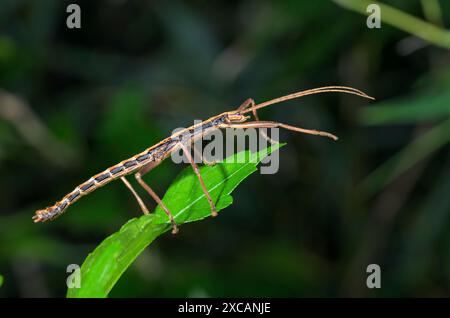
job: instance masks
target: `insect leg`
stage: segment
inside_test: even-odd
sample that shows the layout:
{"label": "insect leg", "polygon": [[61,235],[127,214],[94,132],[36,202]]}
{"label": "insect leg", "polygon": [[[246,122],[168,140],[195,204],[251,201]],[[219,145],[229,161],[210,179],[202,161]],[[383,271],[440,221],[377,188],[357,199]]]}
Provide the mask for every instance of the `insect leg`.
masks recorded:
{"label": "insect leg", "polygon": [[176,234],[178,232],[178,228],[176,223],[175,222],[172,214],[170,211],[160,198],[153,190],[142,178],[143,175],[148,172],[159,164],[161,162],[151,162],[145,166],[135,174],[135,177],[138,182],[146,191],[156,202],[164,211],[168,216],[170,220],[172,227],[172,234]]}
{"label": "insect leg", "polygon": [[[253,99],[249,98],[241,104],[237,110],[240,111],[244,110],[251,107],[253,115],[256,121],[260,121],[257,111],[254,107],[256,105]],[[259,134],[271,144],[276,144],[279,143],[275,141],[268,136],[267,135],[267,134],[261,131],[260,130]]]}
{"label": "insect leg", "polygon": [[322,131],[314,130],[307,129],[277,122],[269,121],[253,121],[251,122],[241,123],[225,124],[221,124],[221,128],[236,128],[240,129],[245,128],[282,128],[293,131],[308,134],[321,136],[330,138],[336,141],[339,138],[330,133]]}
{"label": "insect leg", "polygon": [[252,107],[255,106],[255,103],[253,99],[249,98],[243,102],[238,108],[237,111],[241,111],[244,110],[250,106]]}
{"label": "insect leg", "polygon": [[180,143],[180,147],[181,147],[188,160],[189,160],[192,167],[199,180],[200,184],[205,195],[208,201],[211,208],[211,216],[215,217],[217,214],[216,208],[214,203],[206,187],[203,179],[198,168],[198,167],[194,161],[188,149],[187,148],[184,144]]}
{"label": "insect leg", "polygon": [[256,120],[256,121],[260,121],[257,111],[254,107],[256,105],[254,100],[250,98],[245,101],[238,107],[237,111],[242,111],[248,108],[251,108],[252,110],[252,112]]}
{"label": "insect leg", "polygon": [[212,166],[216,164],[218,162],[214,161],[210,161],[205,158],[201,152],[201,151],[196,148],[195,145],[192,145],[192,148],[194,152],[194,154],[200,158],[201,158],[202,162],[207,165],[210,166]]}
{"label": "insect leg", "polygon": [[149,214],[149,211],[145,205],[143,201],[139,196],[132,186],[125,177],[121,177],[120,179],[122,180],[125,185],[132,193],[140,206],[143,213],[145,214]]}

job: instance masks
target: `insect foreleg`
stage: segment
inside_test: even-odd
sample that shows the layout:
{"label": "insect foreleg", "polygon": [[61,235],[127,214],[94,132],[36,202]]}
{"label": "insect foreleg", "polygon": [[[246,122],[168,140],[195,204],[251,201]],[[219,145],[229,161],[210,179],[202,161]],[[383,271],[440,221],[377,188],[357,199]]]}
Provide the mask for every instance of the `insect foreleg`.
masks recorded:
{"label": "insect foreleg", "polygon": [[221,124],[220,127],[223,128],[236,128],[240,129],[251,128],[282,128],[293,131],[308,134],[321,136],[330,138],[336,140],[339,138],[330,133],[322,131],[306,129],[285,124],[271,121],[254,121],[252,122],[239,123]]}
{"label": "insect foreleg", "polygon": [[[256,109],[254,108],[256,105],[253,99],[249,98],[242,104],[241,104],[237,110],[238,111],[242,111],[248,108],[250,108],[256,121],[260,122],[260,119]],[[259,134],[266,140],[271,144],[276,144],[279,143],[270,138],[267,134],[262,131],[260,131]]]}

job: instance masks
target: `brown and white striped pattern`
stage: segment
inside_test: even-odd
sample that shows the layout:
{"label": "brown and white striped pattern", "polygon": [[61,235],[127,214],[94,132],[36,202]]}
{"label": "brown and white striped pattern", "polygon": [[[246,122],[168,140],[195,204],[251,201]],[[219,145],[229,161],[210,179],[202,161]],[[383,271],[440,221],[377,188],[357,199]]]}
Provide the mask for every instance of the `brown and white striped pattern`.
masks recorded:
{"label": "brown and white striped pattern", "polygon": [[200,137],[211,130],[216,129],[219,124],[223,122],[228,113],[224,113],[201,123],[194,125],[186,129],[163,140],[157,144],[134,156],[119,163],[92,177],[85,182],[77,186],[73,191],[69,193],[53,205],[44,209],[36,211],[33,217],[34,222],[41,222],[53,219],[60,215],[71,205],[82,197],[118,178],[138,171],[151,162],[156,162],[164,160],[170,153],[178,148],[179,143],[187,143]]}
{"label": "brown and white striped pattern", "polygon": [[140,169],[147,164],[153,161],[158,161],[163,159],[164,151],[162,150],[175,143],[171,140],[165,140],[163,144],[158,144],[157,147],[152,147],[128,159],[121,162],[90,178],[90,179],[76,187],[73,191],[69,193],[53,205],[43,210],[38,210],[33,218],[34,222],[39,222],[53,219],[64,212],[68,207],[82,197],[114,180],[126,175],[130,174]]}

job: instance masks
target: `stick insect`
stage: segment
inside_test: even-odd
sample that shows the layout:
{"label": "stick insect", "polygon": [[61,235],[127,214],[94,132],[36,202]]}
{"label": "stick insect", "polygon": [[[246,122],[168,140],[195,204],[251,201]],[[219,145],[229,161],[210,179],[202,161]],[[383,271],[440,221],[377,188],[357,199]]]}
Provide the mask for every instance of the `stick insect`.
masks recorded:
{"label": "stick insect", "polygon": [[[210,118],[176,133],[130,158],[119,163],[92,177],[77,187],[53,205],[37,211],[33,217],[34,222],[41,222],[54,219],[60,215],[71,205],[84,196],[116,179],[120,179],[131,192],[137,201],[144,214],[150,214],[148,209],[139,195],[125,177],[133,173],[139,184],[156,202],[162,208],[169,218],[174,234],[178,232],[178,228],[171,212],[154,190],[141,178],[147,173],[176,151],[182,151],[190,163],[210,206],[212,216],[217,216],[217,210],[209,192],[206,187],[197,165],[194,161],[188,148],[193,142],[214,130],[229,128],[243,129],[248,128],[281,128],[296,132],[327,137],[337,141],[337,136],[327,132],[302,128],[274,121],[263,121],[259,119],[257,110],[277,103],[309,95],[324,93],[337,92],[356,95],[370,99],[374,99],[361,91],[353,88],[341,86],[328,86],[298,92],[257,104],[252,99],[248,99],[234,111],[229,111]],[[252,112],[254,120],[249,121],[251,116],[245,114]],[[204,164],[210,164],[204,159]]]}

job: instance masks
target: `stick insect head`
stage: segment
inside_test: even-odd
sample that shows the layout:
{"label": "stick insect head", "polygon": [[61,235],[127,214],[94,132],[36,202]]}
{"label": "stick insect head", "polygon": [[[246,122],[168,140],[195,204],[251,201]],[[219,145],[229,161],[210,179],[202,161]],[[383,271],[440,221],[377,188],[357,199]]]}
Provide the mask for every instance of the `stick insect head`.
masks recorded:
{"label": "stick insect head", "polygon": [[235,110],[237,111],[231,111],[226,113],[226,119],[228,122],[229,123],[242,123],[247,121],[250,117],[250,116],[243,115],[241,111],[239,110]]}

